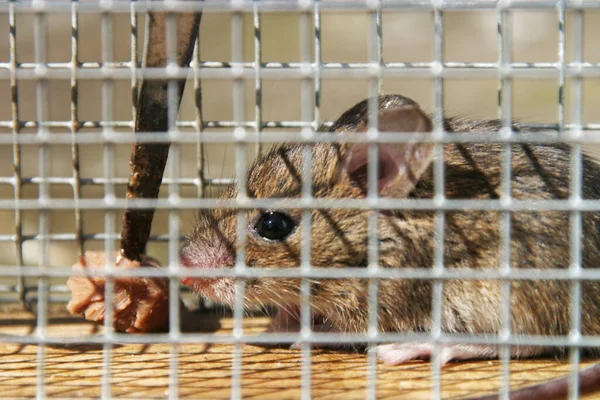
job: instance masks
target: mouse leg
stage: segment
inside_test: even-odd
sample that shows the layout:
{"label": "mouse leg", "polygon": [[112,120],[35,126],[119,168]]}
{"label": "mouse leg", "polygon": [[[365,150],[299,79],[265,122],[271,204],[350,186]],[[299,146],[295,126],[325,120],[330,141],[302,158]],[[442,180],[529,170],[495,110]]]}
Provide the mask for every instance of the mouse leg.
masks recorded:
{"label": "mouse leg", "polygon": [[[340,333],[342,332],[327,320],[323,320],[320,316],[313,316],[313,322],[311,328],[312,332],[317,333],[321,333],[336,332]],[[348,345],[343,343],[334,343],[330,342],[324,343],[316,343],[312,343],[312,349],[340,349],[348,347]],[[302,342],[296,342],[290,346],[290,349],[294,349],[298,350],[302,348]]]}
{"label": "mouse leg", "polygon": [[[297,306],[285,306],[279,308],[277,313],[273,318],[266,332],[277,333],[292,333],[299,332],[301,328],[300,317],[300,308]],[[312,315],[311,330],[316,333],[331,332],[341,332],[330,321],[317,314]],[[339,348],[346,347],[342,344],[336,343],[313,343],[312,348]],[[301,342],[296,342],[289,347],[292,349],[301,349]]]}
{"label": "mouse leg", "polygon": [[[431,358],[434,351],[434,345],[431,343],[409,342],[407,343],[396,343],[381,345],[377,346],[377,352],[378,358],[388,365],[397,365],[410,360]],[[452,344],[442,346],[440,357],[442,366],[451,360],[489,359],[498,358],[500,349],[496,346],[488,345]],[[511,350],[511,356],[516,357],[530,357],[541,354],[544,348],[538,347],[521,347]]]}
{"label": "mouse leg", "polygon": [[285,306],[279,308],[276,315],[272,319],[271,323],[266,332],[273,332],[292,333],[300,331],[300,311],[298,307],[289,306]]}

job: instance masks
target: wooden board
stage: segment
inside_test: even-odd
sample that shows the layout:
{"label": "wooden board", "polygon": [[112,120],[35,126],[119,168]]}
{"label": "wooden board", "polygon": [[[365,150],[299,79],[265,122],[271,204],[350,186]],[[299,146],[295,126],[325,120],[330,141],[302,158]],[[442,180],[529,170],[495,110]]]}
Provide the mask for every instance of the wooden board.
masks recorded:
{"label": "wooden board", "polygon": [[[139,345],[115,345],[110,356],[111,396],[122,398],[168,398],[172,345],[164,344]],[[45,347],[44,364],[45,397],[50,398],[97,398],[102,396],[102,382],[104,355],[101,346],[78,345],[66,347]],[[301,394],[302,360],[300,351],[244,345],[241,376],[243,397],[251,399],[299,399]],[[210,399],[228,399],[231,395],[233,345],[182,344],[178,346],[178,394],[180,398]],[[365,399],[368,380],[366,355],[349,352],[314,350],[312,357],[312,397],[319,399]],[[39,347],[2,342],[0,346],[0,398],[36,398],[36,388]],[[456,399],[494,393],[503,381],[499,361],[449,363],[442,371],[442,394],[445,399]],[[377,397],[383,399],[430,399],[432,382],[430,362],[416,361],[392,367],[379,364],[377,372]],[[569,373],[568,362],[549,359],[515,361],[511,365],[511,386],[518,387],[533,385]],[[68,315],[62,306],[57,308],[53,306],[49,312],[48,334],[72,336],[99,333],[100,327]],[[0,306],[0,334],[27,335],[35,333],[35,318],[13,306]],[[217,318],[195,313],[187,316],[198,326],[216,327],[216,334],[232,331],[232,318]],[[258,332],[266,327],[269,320],[263,317],[246,319],[244,327],[250,332]],[[586,399],[600,399],[599,394],[582,397]],[[581,367],[593,364],[594,360],[586,360]]]}

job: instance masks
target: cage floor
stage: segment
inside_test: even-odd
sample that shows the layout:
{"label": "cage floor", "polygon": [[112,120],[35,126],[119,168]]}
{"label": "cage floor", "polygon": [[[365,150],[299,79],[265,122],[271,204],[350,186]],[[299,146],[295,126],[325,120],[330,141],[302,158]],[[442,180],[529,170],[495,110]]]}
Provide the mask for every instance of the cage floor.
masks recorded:
{"label": "cage floor", "polygon": [[[171,345],[165,344],[114,346],[111,356],[111,396],[122,398],[168,398]],[[242,397],[254,399],[297,399],[301,394],[302,359],[299,351],[248,345],[243,345]],[[76,346],[50,346],[45,349],[45,397],[73,398],[102,397],[103,350],[101,346],[80,345]],[[231,394],[233,345],[181,344],[178,349],[179,357],[179,398],[212,399],[229,399]],[[320,399],[343,399],[365,398],[368,380],[366,355],[348,352],[314,350],[312,358],[312,397]],[[38,346],[1,342],[0,347],[0,398],[36,398]],[[443,368],[441,387],[444,399],[455,399],[493,393],[502,383],[501,367],[498,361],[450,363]],[[392,367],[379,364],[377,374],[377,397],[383,399],[429,399],[432,381],[430,363],[425,361],[417,361]],[[511,363],[511,386],[516,388],[535,384],[566,374],[570,368],[567,362],[553,359],[535,359]],[[62,306],[52,306],[49,311],[48,334],[72,336],[99,333],[100,327],[69,315]],[[34,333],[36,324],[34,317],[15,306],[2,305],[0,309],[0,334],[26,335]],[[233,324],[230,318],[218,318],[200,314],[185,315],[194,325],[214,330],[216,334],[231,332]],[[245,319],[245,327],[248,333],[261,331],[270,321],[265,317]],[[593,364],[593,360],[582,361],[582,367]],[[600,395],[588,395],[586,399],[600,399]]]}

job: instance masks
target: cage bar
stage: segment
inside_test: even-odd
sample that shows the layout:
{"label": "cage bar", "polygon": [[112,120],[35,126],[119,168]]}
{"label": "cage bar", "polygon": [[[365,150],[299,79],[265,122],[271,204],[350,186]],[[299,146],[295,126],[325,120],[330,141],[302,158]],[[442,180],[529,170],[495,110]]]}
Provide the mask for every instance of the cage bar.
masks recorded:
{"label": "cage bar", "polygon": [[[113,14],[106,12],[101,15],[101,50],[103,67],[110,70],[114,55],[114,39]],[[109,202],[116,198],[114,181],[115,171],[115,148],[114,144],[106,143],[103,147],[104,175],[106,179],[104,187],[104,199]],[[104,214],[105,230],[108,234],[104,242],[105,250],[107,255],[105,268],[108,274],[116,270],[116,260],[113,254],[115,250],[115,242],[109,239],[116,230],[114,220],[115,210],[107,210]],[[101,393],[104,398],[112,397],[113,345],[107,342],[103,345],[102,386]],[[114,120],[114,81],[110,79],[102,80],[102,120],[109,121]],[[105,300],[107,304],[113,304],[115,289],[114,280],[109,274],[106,279],[105,292]],[[113,331],[113,319],[114,311],[112,307],[107,307],[104,323],[105,327],[104,334],[107,338],[111,336]],[[102,129],[104,134],[112,134],[112,128],[107,127]]]}
{"label": "cage bar", "polygon": [[[435,343],[431,358],[432,362],[432,397],[441,398],[441,349],[438,339],[442,332],[442,309],[443,281],[434,279],[432,295],[432,321],[431,340]],[[437,243],[434,252],[434,263],[431,271],[432,277],[438,277],[445,269],[444,263],[445,235],[445,210],[435,209],[435,235]],[[434,147],[436,156],[433,162],[434,176],[434,202],[438,206],[445,201],[444,152],[444,147],[437,142]],[[433,130],[435,136],[444,131],[444,82],[442,76],[438,75],[434,81],[434,107]],[[444,58],[443,17],[443,11],[437,7],[434,11],[434,56],[438,72],[444,70],[443,62]],[[437,2],[436,7],[441,2]]]}
{"label": "cage bar", "polygon": [[[565,126],[565,113],[564,104],[566,95],[565,88],[566,52],[567,48],[566,37],[566,2],[562,1],[557,5],[559,16],[559,60],[561,64],[561,84],[559,96],[559,127],[559,131],[566,135]],[[574,276],[581,272],[581,247],[582,219],[581,212],[575,210],[570,213],[570,252],[571,264],[568,271]],[[582,151],[581,144],[571,144],[570,191],[569,201],[575,203],[581,201],[582,185]],[[581,282],[572,282],[570,295],[571,325],[569,336],[576,337],[581,336],[581,309],[582,299]],[[583,125],[583,83],[581,77],[573,77],[573,110],[571,119],[575,129],[567,133],[578,137],[582,131],[576,127]],[[582,10],[576,10],[572,18],[573,24],[572,52],[575,62],[583,62],[583,32],[584,26]],[[578,370],[580,366],[580,347],[569,348],[569,363],[571,367],[571,372],[569,378],[569,398],[579,398],[579,377]]]}
{"label": "cage bar", "polygon": [[[236,258],[235,272],[237,276],[235,282],[234,323],[234,334],[238,339],[234,345],[233,354],[231,383],[232,399],[242,399],[243,340],[244,335],[243,322],[244,315],[245,281],[240,277],[246,270],[245,252],[246,242],[246,213],[240,209],[237,213]],[[235,11],[232,15],[231,28],[231,49],[232,67],[236,70],[240,69],[239,64],[244,58],[243,33],[244,25],[243,14]],[[246,167],[247,143],[238,141],[235,146],[237,199],[242,202],[247,202],[248,196],[246,182],[247,178]],[[237,124],[245,120],[245,90],[243,78],[239,77],[233,82],[233,117]],[[238,138],[246,135],[245,127],[237,126],[234,133]]]}
{"label": "cage bar", "polygon": [[[164,3],[152,3],[140,2],[138,8],[139,12],[167,12],[175,9],[182,12],[199,12],[206,11],[222,13],[229,13],[233,10],[240,12],[252,12],[254,8],[253,1],[235,0],[224,2],[218,0],[197,2],[192,2],[184,0],[174,0]],[[345,0],[305,0],[298,2],[283,2],[276,0],[260,0],[259,7],[259,12],[297,12],[312,8],[319,3],[322,10],[328,12],[335,12],[346,11],[353,12],[376,8],[376,2]],[[408,0],[406,1],[391,1],[383,3],[385,10],[417,10],[468,11],[493,10],[498,7],[498,2],[494,0],[484,0],[476,2],[469,0],[438,1],[426,0]],[[70,6],[68,1],[50,3],[39,0],[26,0],[18,3],[17,11],[21,13],[51,12],[53,13],[68,12]],[[555,0],[526,0],[522,1],[510,1],[501,3],[502,8],[517,10],[554,10],[557,4]],[[600,4],[593,0],[570,0],[565,3],[565,10],[579,9],[592,10],[600,8]],[[106,5],[101,1],[82,3],[81,11],[88,13],[101,13],[106,11]],[[110,3],[110,8],[112,13],[127,13],[130,5],[119,2]]]}
{"label": "cage bar", "polygon": [[[301,256],[301,274],[311,273],[312,216],[312,211],[307,209],[302,211],[301,217],[302,225]],[[312,311],[310,303],[311,289],[311,281],[303,277],[301,281],[300,330],[301,336],[310,338],[313,334],[312,317]],[[313,40],[311,28],[311,14],[307,12],[302,12],[299,17],[300,55],[301,60],[307,67],[312,64],[311,44]],[[303,400],[308,400],[312,398],[312,348],[310,344],[302,340],[300,344],[302,355],[301,395]],[[302,199],[310,201],[313,197],[313,176],[312,172],[313,160],[313,148],[307,145],[302,148]],[[309,77],[301,81],[301,120],[316,126],[313,116],[313,89],[315,85]],[[315,134],[314,128],[303,128],[302,135],[311,137]]]}
{"label": "cage bar", "polygon": [[[508,65],[512,60],[512,42],[513,28],[511,11],[500,8],[498,24],[499,55],[499,62],[503,71],[509,69]],[[499,117],[502,123],[503,135],[509,137],[513,135],[512,119],[512,105],[513,101],[512,80],[502,75],[499,90]],[[512,160],[513,156],[511,144],[505,143],[502,150],[502,187],[501,200],[512,203]],[[503,257],[501,268],[508,276],[511,272],[511,214],[509,210],[502,213],[501,249]],[[500,336],[511,338],[511,289],[512,281],[504,280],[502,290],[503,301],[502,308],[503,313],[502,317],[503,327]],[[510,395],[510,369],[511,347],[501,345],[500,352],[502,364],[503,383],[500,395],[501,399],[508,399]]]}

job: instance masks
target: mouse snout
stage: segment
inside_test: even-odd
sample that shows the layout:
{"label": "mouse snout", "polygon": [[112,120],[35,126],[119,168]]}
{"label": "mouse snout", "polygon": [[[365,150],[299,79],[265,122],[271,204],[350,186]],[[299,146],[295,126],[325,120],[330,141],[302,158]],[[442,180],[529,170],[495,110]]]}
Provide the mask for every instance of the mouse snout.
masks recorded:
{"label": "mouse snout", "polygon": [[181,265],[191,268],[198,268],[209,269],[231,267],[235,265],[235,251],[229,243],[222,239],[217,238],[208,243],[199,243],[191,241],[182,247],[180,254],[180,259]]}
{"label": "mouse snout", "polygon": [[[219,269],[233,267],[235,264],[235,252],[232,246],[222,239],[215,239],[208,243],[201,243],[191,241],[184,245],[180,252],[180,264],[184,267],[188,268],[211,269]],[[227,278],[215,277],[200,278],[196,277],[185,277],[181,280],[186,286],[190,286],[197,292],[203,293],[206,295],[213,294],[215,288],[222,286],[226,283]]]}

